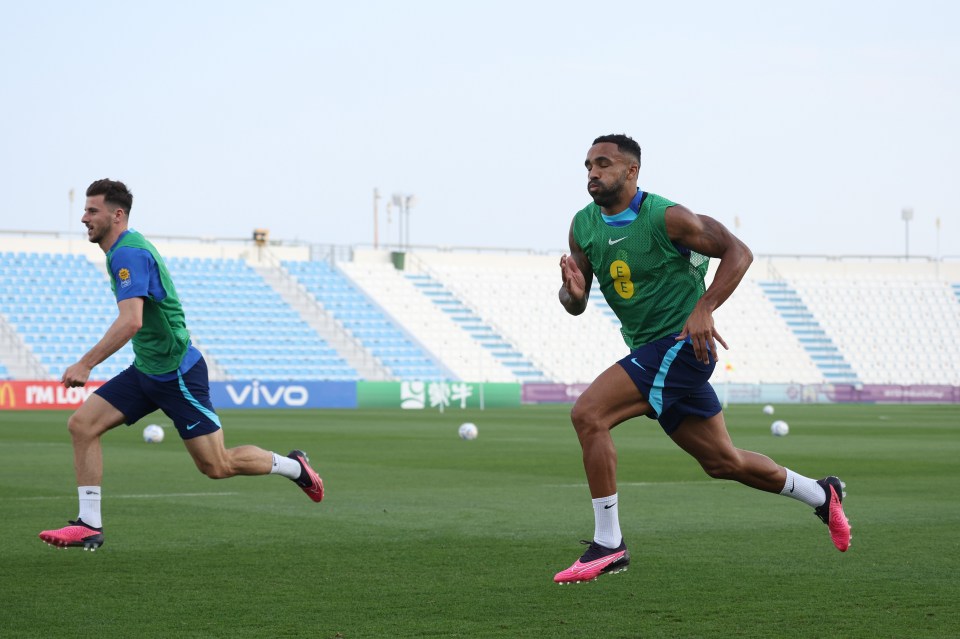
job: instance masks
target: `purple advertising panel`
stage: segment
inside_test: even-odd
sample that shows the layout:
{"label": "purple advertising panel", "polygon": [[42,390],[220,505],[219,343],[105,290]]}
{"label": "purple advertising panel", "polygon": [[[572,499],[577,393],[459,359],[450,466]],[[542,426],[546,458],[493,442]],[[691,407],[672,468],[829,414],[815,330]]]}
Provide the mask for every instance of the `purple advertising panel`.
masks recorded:
{"label": "purple advertising panel", "polygon": [[[936,385],[845,385],[823,384],[737,384],[715,383],[714,388],[723,404],[780,403],[880,403],[903,404],[927,403],[940,404],[960,403],[960,386]],[[587,388],[589,384],[560,384],[537,383],[522,385],[521,401],[526,404],[547,403],[573,403]]]}
{"label": "purple advertising panel", "polygon": [[850,402],[865,403],[955,403],[960,402],[960,387],[943,385],[862,385],[858,386],[850,385],[823,385],[820,392],[830,401],[840,403]]}
{"label": "purple advertising panel", "polygon": [[570,385],[546,383],[524,383],[522,387],[521,402],[534,404],[541,403],[572,403],[585,391],[589,384],[574,384]]}

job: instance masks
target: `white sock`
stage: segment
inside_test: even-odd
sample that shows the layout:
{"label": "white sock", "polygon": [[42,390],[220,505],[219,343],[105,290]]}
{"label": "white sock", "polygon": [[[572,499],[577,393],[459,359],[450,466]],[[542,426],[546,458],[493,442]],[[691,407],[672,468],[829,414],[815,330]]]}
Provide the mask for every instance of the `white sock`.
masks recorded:
{"label": "white sock", "polygon": [[279,474],[290,479],[295,480],[299,478],[302,470],[300,463],[296,460],[285,456],[281,456],[273,452],[273,461],[270,474]]}
{"label": "white sock", "polygon": [[78,519],[80,519],[86,524],[95,528],[102,528],[101,509],[101,486],[78,486],[79,506],[79,510]]}
{"label": "white sock", "polygon": [[780,494],[789,497],[799,500],[815,508],[824,504],[826,500],[826,494],[822,487],[813,479],[795,473],[789,469],[785,468],[786,472],[786,482]]}
{"label": "white sock", "polygon": [[607,497],[592,499],[595,517],[595,527],[594,542],[608,548],[616,548],[622,543],[622,536],[619,523],[618,510],[618,497],[616,493]]}

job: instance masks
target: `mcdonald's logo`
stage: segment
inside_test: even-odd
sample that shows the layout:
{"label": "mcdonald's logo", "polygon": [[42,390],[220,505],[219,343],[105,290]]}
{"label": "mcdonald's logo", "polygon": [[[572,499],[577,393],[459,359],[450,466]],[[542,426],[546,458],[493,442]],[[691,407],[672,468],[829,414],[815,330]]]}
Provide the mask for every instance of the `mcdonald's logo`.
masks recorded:
{"label": "mcdonald's logo", "polygon": [[11,408],[16,408],[16,398],[13,386],[9,383],[4,383],[0,388],[0,408],[8,407]]}

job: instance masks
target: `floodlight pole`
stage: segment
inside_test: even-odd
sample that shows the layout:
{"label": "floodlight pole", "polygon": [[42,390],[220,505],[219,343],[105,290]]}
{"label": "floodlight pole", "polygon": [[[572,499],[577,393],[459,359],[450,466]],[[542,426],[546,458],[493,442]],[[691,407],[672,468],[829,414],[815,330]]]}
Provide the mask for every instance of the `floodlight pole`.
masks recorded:
{"label": "floodlight pole", "polygon": [[405,250],[410,251],[410,208],[415,202],[415,196],[411,194],[404,196],[404,213],[406,218],[405,223]]}
{"label": "floodlight pole", "polygon": [[416,202],[416,197],[412,194],[408,194],[394,193],[391,198],[392,204],[398,208],[398,222],[399,226],[398,243],[398,251],[404,251],[409,250],[409,217],[410,209]]}
{"label": "floodlight pole", "polygon": [[903,208],[901,214],[902,218],[905,223],[905,257],[909,259],[909,223],[913,218],[914,213],[912,208]]}
{"label": "floodlight pole", "polygon": [[935,222],[936,230],[936,251],[937,261],[940,261],[941,256],[940,251],[940,237],[941,221],[940,217],[937,217]]}
{"label": "floodlight pole", "polygon": [[403,246],[404,230],[403,226],[404,220],[404,196],[399,193],[394,193],[391,197],[391,202],[397,209],[398,226],[397,251],[403,251]]}

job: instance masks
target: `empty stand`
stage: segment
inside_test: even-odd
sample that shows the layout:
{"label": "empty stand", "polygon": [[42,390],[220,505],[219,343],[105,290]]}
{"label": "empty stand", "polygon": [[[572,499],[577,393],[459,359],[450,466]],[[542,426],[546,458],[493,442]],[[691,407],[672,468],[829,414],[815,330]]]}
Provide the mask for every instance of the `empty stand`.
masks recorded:
{"label": "empty stand", "polygon": [[430,275],[472,310],[480,324],[488,326],[548,380],[565,383],[590,381],[627,352],[617,329],[596,305],[590,304],[584,314],[575,318],[564,311],[557,298],[560,282],[557,259],[551,256],[523,255],[478,255],[438,252],[422,252],[415,255]]}
{"label": "empty stand", "polygon": [[[594,284],[587,310],[577,318],[567,314],[557,300],[560,279],[556,256],[419,250],[406,256],[406,271],[395,270],[386,253],[355,251],[348,261],[284,261],[283,268],[310,296],[300,295],[345,336],[356,353],[369,352],[378,375],[398,380],[531,381],[588,382],[627,353],[617,320]],[[960,265],[911,262],[758,258],[734,293],[714,314],[716,327],[731,347],[722,353],[714,383],[960,384]],[[170,256],[167,261],[182,300],[192,336],[211,364],[211,379],[256,379],[354,380],[361,376],[262,276],[242,259]],[[64,370],[97,342],[118,314],[102,260],[68,252],[0,251],[0,378],[60,378]],[[129,344],[93,371],[92,379],[107,379],[127,367],[134,358]]]}
{"label": "empty stand", "polygon": [[759,281],[759,285],[779,315],[785,322],[827,382],[857,385],[860,381],[856,373],[821,325],[815,314],[810,311],[803,299],[791,285],[784,281]]}
{"label": "empty stand", "polygon": [[[50,379],[59,379],[67,367],[75,362],[98,341],[117,316],[117,308],[103,264],[95,265],[83,256],[57,253],[0,252],[0,312],[15,329],[27,348],[41,365]],[[108,379],[130,365],[133,360],[132,347],[128,344],[94,369],[90,379]]]}
{"label": "empty stand", "polygon": [[839,275],[831,273],[799,274],[791,279],[803,293],[809,307],[838,348],[850,362],[862,382],[874,384],[960,384],[960,347],[956,338],[960,333],[960,305],[951,286],[946,282],[903,274],[878,274],[866,268]]}
{"label": "empty stand", "polygon": [[[318,261],[284,261],[283,266],[316,300],[331,315],[373,355],[396,379],[407,380],[448,379],[454,376],[426,351],[387,314],[350,280],[326,262]],[[389,287],[384,287],[380,290],[386,291]]]}
{"label": "empty stand", "polygon": [[[748,383],[822,383],[824,378],[800,339],[800,334],[793,331],[790,322],[796,310],[790,301],[782,303],[786,315],[779,313],[776,305],[784,301],[765,294],[763,283],[767,274],[765,265],[755,264],[749,270],[733,294],[714,314],[715,327],[729,346],[729,351],[720,346],[719,365],[713,377],[713,382]],[[711,260],[711,269],[708,276],[711,281],[716,267],[716,260]]]}
{"label": "empty stand", "polygon": [[[493,381],[545,382],[549,380],[512,344],[445,286],[426,272],[406,274],[406,278],[444,315],[430,327],[428,319],[422,318],[420,323],[429,329],[423,334],[429,339],[437,336],[436,329],[443,325],[447,331],[446,342],[438,345],[444,354],[445,361],[452,355],[458,338],[465,334],[470,338],[474,347],[479,346],[497,361],[509,374],[503,381],[490,374],[490,367],[474,367],[467,372],[467,379],[483,379]],[[461,360],[468,366],[475,362],[486,362],[475,349],[468,347],[460,340]],[[400,297],[399,311],[404,312],[414,308],[414,304]],[[413,312],[411,319],[415,319],[418,313]]]}
{"label": "empty stand", "polygon": [[174,257],[166,261],[184,308],[188,327],[198,347],[231,379],[254,378],[264,380],[305,379],[310,380],[353,380],[357,378],[356,371],[306,323],[254,269],[237,259],[189,258]]}

